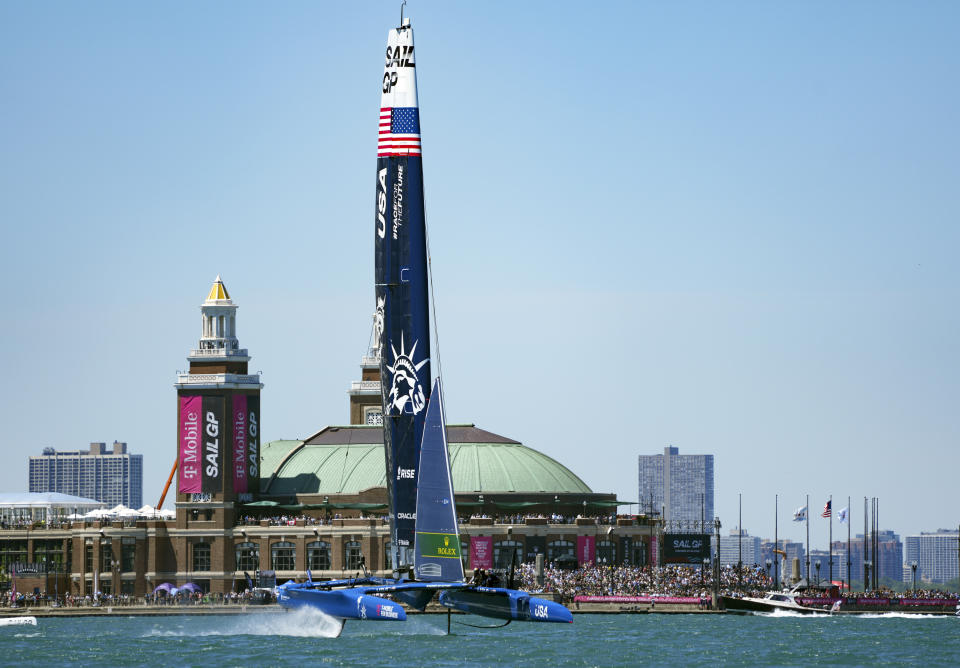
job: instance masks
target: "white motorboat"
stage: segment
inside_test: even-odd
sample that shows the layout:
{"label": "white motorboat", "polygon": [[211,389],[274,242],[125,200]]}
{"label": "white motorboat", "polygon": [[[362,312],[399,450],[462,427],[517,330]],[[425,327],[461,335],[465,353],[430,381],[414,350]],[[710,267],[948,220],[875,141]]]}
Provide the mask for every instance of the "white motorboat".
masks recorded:
{"label": "white motorboat", "polygon": [[37,621],[35,616],[19,616],[17,617],[8,617],[0,618],[0,626],[17,626],[30,625],[37,626]]}

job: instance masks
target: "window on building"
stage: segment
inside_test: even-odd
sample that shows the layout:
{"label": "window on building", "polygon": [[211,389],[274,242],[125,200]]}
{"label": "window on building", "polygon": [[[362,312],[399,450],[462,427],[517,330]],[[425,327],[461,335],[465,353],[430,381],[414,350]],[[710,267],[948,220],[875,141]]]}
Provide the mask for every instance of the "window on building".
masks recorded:
{"label": "window on building", "polygon": [[465,534],[460,534],[461,558],[464,571],[466,571],[469,567],[470,545],[470,536]]}
{"label": "window on building", "polygon": [[211,547],[209,543],[203,542],[193,544],[193,556],[192,563],[193,571],[209,571],[211,568]]}
{"label": "window on building", "polygon": [[554,540],[556,541],[549,542],[547,548],[547,561],[552,562],[556,561],[562,557],[575,557],[574,542],[563,540]]}
{"label": "window on building", "polygon": [[121,570],[124,572],[135,572],[136,539],[131,537],[125,537],[122,539],[121,562]]}
{"label": "window on building", "polygon": [[393,546],[392,542],[388,541],[384,543],[384,570],[392,571],[394,567],[393,564]]}
{"label": "window on building", "polygon": [[10,573],[12,565],[16,563],[23,563],[28,561],[27,548],[27,541],[23,540],[5,540],[0,542],[0,564],[6,573]]}
{"label": "window on building", "polygon": [[92,573],[94,569],[94,548],[92,539],[85,539],[84,552],[84,573]]}
{"label": "window on building", "polygon": [[505,540],[494,543],[494,568],[503,569],[510,569],[512,563],[514,558],[514,552],[516,555],[516,564],[519,565],[523,560],[523,552],[521,543],[514,540]]}
{"label": "window on building", "polygon": [[114,561],[113,556],[113,550],[112,539],[108,538],[101,538],[100,541],[101,557],[100,555],[101,572],[108,572],[112,570]]}
{"label": "window on building", "polygon": [[323,541],[314,541],[306,545],[307,553],[307,567],[312,571],[318,571],[329,570],[331,567],[331,554],[330,543]]}
{"label": "window on building", "polygon": [[365,418],[364,422],[368,425],[379,426],[383,426],[383,419],[382,408],[378,407],[372,407],[365,409]]}
{"label": "window on building", "polygon": [[272,564],[273,571],[290,571],[296,569],[296,552],[295,543],[283,541],[272,544],[271,548]]}
{"label": "window on building", "polygon": [[121,583],[121,594],[133,595],[135,590],[135,580],[122,580]]}
{"label": "window on building", "polygon": [[344,559],[345,569],[350,570],[359,570],[363,561],[363,557],[361,547],[361,543],[357,541],[347,541],[344,545]]}
{"label": "window on building", "polygon": [[259,563],[260,559],[259,550],[259,544],[250,542],[244,542],[236,545],[235,553],[236,557],[236,570],[241,571],[254,571],[259,569]]}
{"label": "window on building", "polygon": [[616,559],[616,546],[614,542],[607,540],[599,540],[596,545],[596,558],[597,564],[604,565],[604,564],[611,565],[615,563]]}
{"label": "window on building", "polygon": [[59,540],[34,540],[34,546],[33,563],[46,565],[48,572],[65,572],[64,565],[63,541]]}

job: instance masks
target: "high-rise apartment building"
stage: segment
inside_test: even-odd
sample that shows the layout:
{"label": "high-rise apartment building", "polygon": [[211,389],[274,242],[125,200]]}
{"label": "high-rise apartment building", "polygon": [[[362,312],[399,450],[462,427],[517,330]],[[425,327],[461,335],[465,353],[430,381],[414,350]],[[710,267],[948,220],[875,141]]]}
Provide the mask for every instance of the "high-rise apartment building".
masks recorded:
{"label": "high-rise apartment building", "polygon": [[[958,577],[960,573],[960,563],[958,563],[958,534],[956,530],[940,529],[935,532],[922,532],[918,535],[906,536],[904,540],[905,546],[905,564],[909,568],[914,560],[918,563],[917,576],[919,582],[944,583]],[[905,567],[902,571],[904,578],[912,577],[912,571]]]}
{"label": "high-rise apartment building", "polygon": [[677,447],[666,447],[662,455],[639,455],[639,502],[641,510],[650,514],[663,513],[664,519],[677,525],[682,524],[693,530],[703,518],[710,527],[714,518],[714,455],[679,455]]}
{"label": "high-rise apartment building", "polygon": [[135,509],[142,506],[143,472],[143,456],[138,454],[128,454],[126,443],[114,442],[112,450],[108,449],[105,443],[90,443],[89,450],[59,451],[49,447],[44,449],[42,455],[29,457],[29,492],[57,492],[97,500],[110,505],[122,504]]}
{"label": "high-rise apartment building", "polygon": [[741,560],[744,567],[750,567],[762,564],[761,551],[761,541],[760,537],[750,535],[744,530],[741,535],[739,529],[732,529],[729,536],[721,536],[719,552],[720,556],[720,565],[725,566],[736,566]]}

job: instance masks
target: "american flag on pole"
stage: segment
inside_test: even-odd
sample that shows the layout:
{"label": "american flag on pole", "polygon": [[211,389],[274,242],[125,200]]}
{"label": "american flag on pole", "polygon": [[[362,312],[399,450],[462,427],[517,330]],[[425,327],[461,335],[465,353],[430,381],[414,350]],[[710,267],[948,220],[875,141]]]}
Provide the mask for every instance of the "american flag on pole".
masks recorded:
{"label": "american flag on pole", "polygon": [[378,157],[391,156],[421,156],[419,113],[418,107],[386,107],[380,109],[378,141]]}
{"label": "american flag on pole", "polygon": [[824,518],[828,518],[832,516],[832,501],[828,500],[821,515]]}

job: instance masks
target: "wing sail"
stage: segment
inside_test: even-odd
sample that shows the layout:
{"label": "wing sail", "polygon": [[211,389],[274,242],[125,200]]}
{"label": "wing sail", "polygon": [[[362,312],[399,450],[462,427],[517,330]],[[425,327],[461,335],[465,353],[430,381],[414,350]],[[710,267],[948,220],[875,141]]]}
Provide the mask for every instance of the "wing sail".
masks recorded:
{"label": "wing sail", "polygon": [[434,384],[427,407],[420,454],[417,502],[415,549],[415,572],[418,579],[425,581],[463,582],[464,576],[446,433],[441,382],[439,376]]}

